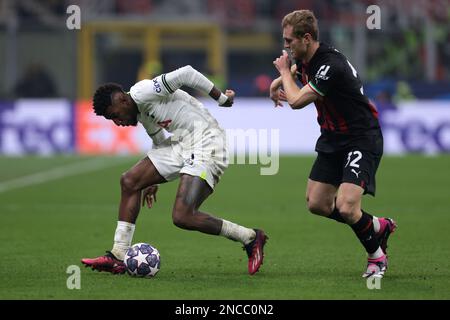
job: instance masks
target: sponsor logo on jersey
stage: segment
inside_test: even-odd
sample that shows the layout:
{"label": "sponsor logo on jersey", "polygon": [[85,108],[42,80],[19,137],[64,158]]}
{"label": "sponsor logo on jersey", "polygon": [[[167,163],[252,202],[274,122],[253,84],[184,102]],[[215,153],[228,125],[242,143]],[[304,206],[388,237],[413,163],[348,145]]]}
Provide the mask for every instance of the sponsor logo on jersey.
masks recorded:
{"label": "sponsor logo on jersey", "polygon": [[326,75],[330,68],[330,66],[326,65],[322,65],[317,72],[315,76],[316,83],[320,80],[328,80],[329,78],[330,77]]}
{"label": "sponsor logo on jersey", "polygon": [[157,80],[158,79],[154,79],[152,80],[154,84],[154,90],[158,93],[160,93],[162,91],[161,86]]}

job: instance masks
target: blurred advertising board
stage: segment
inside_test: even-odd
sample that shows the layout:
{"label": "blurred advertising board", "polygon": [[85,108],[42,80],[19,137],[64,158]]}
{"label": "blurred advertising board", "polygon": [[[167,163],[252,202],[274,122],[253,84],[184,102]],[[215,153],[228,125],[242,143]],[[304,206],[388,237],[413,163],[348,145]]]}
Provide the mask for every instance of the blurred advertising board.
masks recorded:
{"label": "blurred advertising board", "polygon": [[[37,154],[46,155],[65,153],[92,154],[143,154],[151,148],[151,141],[142,126],[125,128],[116,126],[110,121],[95,115],[90,102],[80,101],[73,103],[66,100],[40,100],[18,100],[14,102],[0,102],[0,154],[7,155]],[[260,148],[265,148],[265,152],[276,152],[282,154],[313,154],[316,140],[319,134],[315,108],[311,106],[295,111],[290,109],[287,104],[282,108],[275,108],[270,100],[265,98],[238,98],[232,108],[220,108],[210,98],[201,100],[227,132],[229,149],[236,154],[260,152]],[[401,104],[397,110],[387,110],[380,114],[385,142],[385,154],[399,154],[412,153],[433,154],[450,152],[450,102],[418,101]]]}
{"label": "blurred advertising board", "polygon": [[446,102],[424,101],[417,101],[415,102],[402,103],[397,110],[390,110],[382,112],[382,126],[384,137],[384,147],[385,153],[390,154],[418,153],[423,154],[450,153],[450,101]]}
{"label": "blurred advertising board", "polygon": [[65,154],[74,152],[74,118],[72,105],[69,101],[62,99],[42,99],[38,100],[24,99],[13,102],[0,102],[0,154],[14,155],[31,154],[45,155],[56,154]]}
{"label": "blurred advertising board", "polygon": [[143,152],[151,147],[151,141],[142,126],[134,127],[117,127],[114,123],[96,115],[93,111],[91,102],[83,101],[75,103],[75,143],[77,152],[81,154],[135,154]]}

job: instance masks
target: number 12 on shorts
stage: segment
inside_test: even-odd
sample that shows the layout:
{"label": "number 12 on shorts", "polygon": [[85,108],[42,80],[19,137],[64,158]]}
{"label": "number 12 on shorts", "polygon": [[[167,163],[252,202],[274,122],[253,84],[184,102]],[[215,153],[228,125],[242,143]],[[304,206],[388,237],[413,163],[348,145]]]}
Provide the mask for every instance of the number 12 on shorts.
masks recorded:
{"label": "number 12 on shorts", "polygon": [[[348,153],[347,162],[345,166],[346,168],[349,164],[352,167],[356,168],[360,168],[359,167],[358,161],[362,159],[362,153],[359,151],[352,151]],[[354,156],[356,157],[351,161],[353,155]]]}

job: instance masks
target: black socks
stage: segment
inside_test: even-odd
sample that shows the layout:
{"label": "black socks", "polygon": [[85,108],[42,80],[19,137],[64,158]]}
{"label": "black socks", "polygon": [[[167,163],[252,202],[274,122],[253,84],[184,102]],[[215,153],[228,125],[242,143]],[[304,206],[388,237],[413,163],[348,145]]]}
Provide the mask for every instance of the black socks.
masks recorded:
{"label": "black socks", "polygon": [[353,230],[364,247],[369,254],[376,252],[379,247],[378,241],[375,237],[375,233],[373,223],[373,216],[363,211],[362,212],[362,216],[360,220],[354,224],[350,226]]}

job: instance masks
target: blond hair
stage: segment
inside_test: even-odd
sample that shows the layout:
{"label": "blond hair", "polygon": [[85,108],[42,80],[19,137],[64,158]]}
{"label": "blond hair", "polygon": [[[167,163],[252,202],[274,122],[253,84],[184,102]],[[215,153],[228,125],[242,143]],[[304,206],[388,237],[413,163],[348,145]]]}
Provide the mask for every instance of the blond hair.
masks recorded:
{"label": "blond hair", "polygon": [[288,14],[283,18],[282,23],[282,27],[284,28],[289,25],[293,27],[293,32],[295,37],[300,38],[305,34],[308,33],[312,36],[313,40],[318,41],[319,35],[318,22],[313,12],[309,10],[297,10]]}

